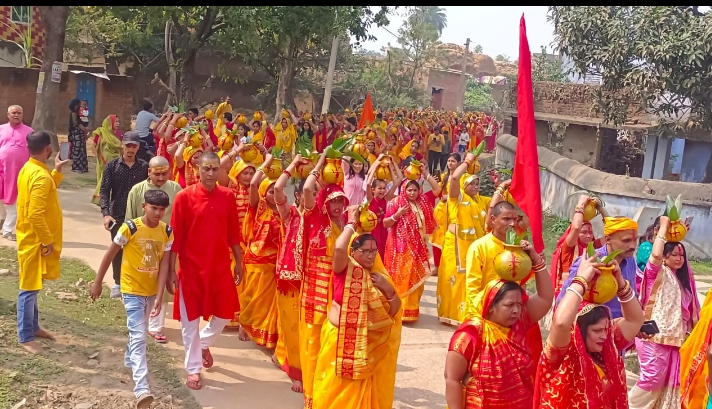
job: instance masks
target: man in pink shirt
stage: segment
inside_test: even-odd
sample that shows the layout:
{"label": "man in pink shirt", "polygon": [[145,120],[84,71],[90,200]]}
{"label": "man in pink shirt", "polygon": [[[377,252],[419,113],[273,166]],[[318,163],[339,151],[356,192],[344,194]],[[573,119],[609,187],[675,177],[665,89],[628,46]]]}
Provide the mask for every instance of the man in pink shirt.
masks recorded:
{"label": "man in pink shirt", "polygon": [[29,158],[26,139],[27,135],[34,130],[23,123],[23,108],[18,105],[11,105],[7,110],[8,123],[0,125],[0,199],[5,205],[6,214],[2,228],[2,236],[9,240],[16,241],[15,229],[17,218],[17,211],[16,202],[18,194],[17,181],[19,172]]}

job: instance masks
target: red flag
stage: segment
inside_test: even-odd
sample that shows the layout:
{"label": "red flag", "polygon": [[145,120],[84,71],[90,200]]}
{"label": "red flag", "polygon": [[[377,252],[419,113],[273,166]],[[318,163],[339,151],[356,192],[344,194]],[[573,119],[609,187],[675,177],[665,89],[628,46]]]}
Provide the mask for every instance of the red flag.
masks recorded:
{"label": "red flag", "polygon": [[531,55],[527,38],[524,14],[520,21],[520,46],[517,89],[517,127],[518,131],[514,165],[511,185],[509,190],[512,196],[529,219],[532,233],[532,243],[536,251],[540,252],[544,250],[544,245],[542,231],[543,225],[539,168],[534,111],[531,63]]}
{"label": "red flag", "polygon": [[362,113],[358,123],[358,129],[362,129],[364,126],[372,124],[374,122],[375,118],[374,112],[371,99],[370,92],[369,92],[366,97],[364,104]]}

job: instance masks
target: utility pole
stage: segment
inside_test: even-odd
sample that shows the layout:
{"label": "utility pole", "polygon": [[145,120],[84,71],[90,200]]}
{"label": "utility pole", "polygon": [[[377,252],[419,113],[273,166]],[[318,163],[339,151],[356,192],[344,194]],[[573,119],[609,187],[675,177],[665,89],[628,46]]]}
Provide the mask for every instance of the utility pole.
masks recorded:
{"label": "utility pole", "polygon": [[464,103],[466,87],[466,72],[470,42],[470,38],[467,38],[465,45],[465,50],[463,56],[461,71],[460,86],[460,94],[458,100],[458,104],[456,107],[456,111],[460,111],[464,110]]}
{"label": "utility pole", "polygon": [[328,113],[330,105],[331,96],[333,84],[335,68],[338,51],[339,42],[339,38],[335,35],[332,42],[332,45],[328,70],[325,87],[321,113],[324,114]]}

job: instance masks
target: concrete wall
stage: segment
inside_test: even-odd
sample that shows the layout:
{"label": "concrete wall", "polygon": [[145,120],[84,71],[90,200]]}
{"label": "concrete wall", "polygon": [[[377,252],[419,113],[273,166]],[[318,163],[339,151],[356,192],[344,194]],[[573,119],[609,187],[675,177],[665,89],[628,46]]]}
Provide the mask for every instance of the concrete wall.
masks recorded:
{"label": "concrete wall", "polygon": [[[712,259],[712,229],[705,228],[712,223],[712,185],[637,178],[610,174],[588,167],[543,148],[538,147],[539,164],[547,169],[540,170],[540,176],[543,208],[551,210],[553,214],[565,218],[571,218],[576,199],[568,195],[578,190],[586,190],[599,194],[606,204],[606,209],[609,214],[633,217],[641,206],[659,208],[661,214],[664,209],[666,195],[675,196],[682,193],[684,202],[682,217],[693,216],[694,220],[685,243],[691,257],[696,258]],[[507,134],[498,136],[495,162],[499,164],[504,162],[513,163],[516,149],[517,138]],[[593,221],[594,229],[597,235],[602,235],[602,224],[599,217]],[[641,235],[647,227],[641,224],[638,229]]]}
{"label": "concrete wall", "polygon": [[584,165],[594,167],[598,167],[598,162],[600,147],[598,131],[598,127],[569,124],[564,132],[562,152],[564,156],[577,161]]}
{"label": "concrete wall", "polygon": [[[130,129],[131,116],[133,112],[133,97],[134,83],[132,77],[112,76],[110,82],[96,77],[96,85],[95,104],[92,123],[90,124],[92,128],[99,126],[105,117],[112,114],[118,115],[124,129]],[[10,105],[22,105],[24,112],[24,122],[29,125],[33,119],[39,70],[35,69],[0,67],[0,109],[5,109]],[[69,72],[63,72],[60,87],[60,92],[57,104],[57,128],[51,131],[63,134],[68,133],[69,112],[68,105],[70,100],[77,95],[77,75]],[[4,118],[1,122],[5,122]]]}

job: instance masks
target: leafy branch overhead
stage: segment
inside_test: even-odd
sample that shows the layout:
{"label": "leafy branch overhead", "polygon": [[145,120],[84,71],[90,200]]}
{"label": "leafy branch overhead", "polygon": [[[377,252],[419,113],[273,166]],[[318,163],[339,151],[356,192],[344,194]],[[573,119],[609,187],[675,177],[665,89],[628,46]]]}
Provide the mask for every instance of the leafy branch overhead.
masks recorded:
{"label": "leafy branch overhead", "polygon": [[698,6],[549,6],[549,19],[553,22],[559,50],[571,57],[579,74],[601,75],[603,83],[596,102],[596,109],[603,114],[605,121],[620,125],[629,120],[630,114],[638,107],[656,116],[661,133],[675,133],[683,131],[712,130],[712,59],[712,15],[698,11]]}

